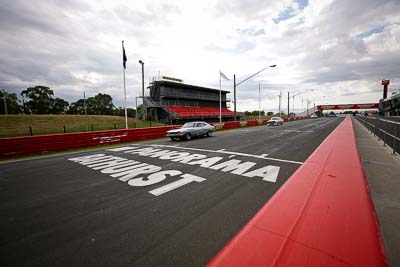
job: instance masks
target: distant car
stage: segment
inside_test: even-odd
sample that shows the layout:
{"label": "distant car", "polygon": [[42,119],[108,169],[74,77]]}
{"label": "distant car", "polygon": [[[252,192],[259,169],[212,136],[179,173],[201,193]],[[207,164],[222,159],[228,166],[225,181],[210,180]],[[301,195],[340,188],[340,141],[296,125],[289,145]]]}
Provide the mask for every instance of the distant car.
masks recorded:
{"label": "distant car", "polygon": [[172,142],[179,139],[190,140],[194,137],[205,136],[211,137],[214,131],[215,131],[215,127],[205,122],[189,122],[184,124],[181,128],[167,131],[166,135],[171,138]]}
{"label": "distant car", "polygon": [[283,125],[283,121],[284,121],[282,118],[278,117],[273,117],[268,121],[268,125],[274,126]]}
{"label": "distant car", "polygon": [[336,113],[332,111],[332,113],[331,111],[328,115],[327,113],[327,117],[336,117]]}
{"label": "distant car", "polygon": [[316,114],[313,114],[309,117],[312,119],[318,118]]}

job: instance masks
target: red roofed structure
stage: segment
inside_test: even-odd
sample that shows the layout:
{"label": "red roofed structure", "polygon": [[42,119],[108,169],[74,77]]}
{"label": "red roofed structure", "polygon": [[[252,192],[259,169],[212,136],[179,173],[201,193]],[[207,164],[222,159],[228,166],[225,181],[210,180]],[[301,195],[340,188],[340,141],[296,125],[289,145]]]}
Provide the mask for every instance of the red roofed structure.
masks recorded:
{"label": "red roofed structure", "polygon": [[227,104],[230,100],[226,98],[229,91],[210,88],[186,84],[178,79],[165,77],[161,77],[151,82],[148,88],[150,90],[149,95],[144,98],[144,102],[146,107],[148,119],[168,123],[172,122],[177,123],[196,120],[201,120],[211,122],[219,121],[220,111],[220,93],[221,95],[221,113],[222,121],[232,121],[236,114],[227,108]]}

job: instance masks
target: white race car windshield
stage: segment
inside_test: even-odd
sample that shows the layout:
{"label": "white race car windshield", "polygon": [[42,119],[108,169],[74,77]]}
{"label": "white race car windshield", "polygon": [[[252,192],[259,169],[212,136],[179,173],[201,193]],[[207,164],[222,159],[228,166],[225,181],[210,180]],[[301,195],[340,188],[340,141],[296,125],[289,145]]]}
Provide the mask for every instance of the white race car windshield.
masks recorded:
{"label": "white race car windshield", "polygon": [[192,122],[188,123],[186,123],[181,127],[184,128],[192,128],[196,125]]}

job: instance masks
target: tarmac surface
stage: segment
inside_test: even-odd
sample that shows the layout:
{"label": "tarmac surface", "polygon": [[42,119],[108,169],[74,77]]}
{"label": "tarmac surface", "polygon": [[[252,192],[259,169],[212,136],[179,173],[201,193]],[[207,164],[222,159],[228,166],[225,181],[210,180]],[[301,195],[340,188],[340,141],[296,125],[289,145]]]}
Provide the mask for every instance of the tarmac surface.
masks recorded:
{"label": "tarmac surface", "polygon": [[377,137],[375,137],[358,121],[353,118],[353,124],[358,148],[368,182],[372,199],[375,207],[380,226],[386,253],[390,266],[395,267],[400,266],[400,193],[400,157],[398,154],[394,155],[391,148],[384,146],[382,141],[378,141]]}
{"label": "tarmac surface", "polygon": [[264,126],[217,132],[212,138],[200,138],[189,141],[172,142],[166,139],[132,144],[121,144],[121,147],[12,162],[0,164],[0,242],[0,266],[203,266],[239,231],[344,118],[320,118],[312,120],[296,121],[276,127]]}

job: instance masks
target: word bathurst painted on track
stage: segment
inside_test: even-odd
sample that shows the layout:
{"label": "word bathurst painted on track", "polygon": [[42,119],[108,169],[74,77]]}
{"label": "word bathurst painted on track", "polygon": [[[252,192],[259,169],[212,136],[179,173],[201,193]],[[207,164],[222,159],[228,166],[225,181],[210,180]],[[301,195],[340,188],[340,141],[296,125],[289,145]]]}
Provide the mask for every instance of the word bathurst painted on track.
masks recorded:
{"label": "word bathurst painted on track", "polygon": [[[141,187],[151,185],[162,182],[169,177],[178,176],[182,178],[171,183],[149,191],[150,194],[158,196],[193,182],[202,182],[206,180],[205,178],[189,174],[185,174],[178,170],[162,170],[162,167],[141,162],[136,160],[132,160],[117,156],[102,154],[94,154],[86,156],[71,158],[69,160],[88,167],[94,170],[98,170],[102,173],[107,174],[124,182],[131,186]],[[183,152],[159,149],[151,147],[140,148],[140,147],[129,146],[110,149],[107,151],[114,152],[123,152],[127,154],[155,158],[162,160],[167,160],[179,163],[230,173],[246,177],[261,177],[264,181],[275,182],[279,173],[280,167],[269,165],[258,168],[254,168],[258,163],[233,159],[226,160],[224,157],[208,157],[202,154],[195,154],[187,152]]]}

